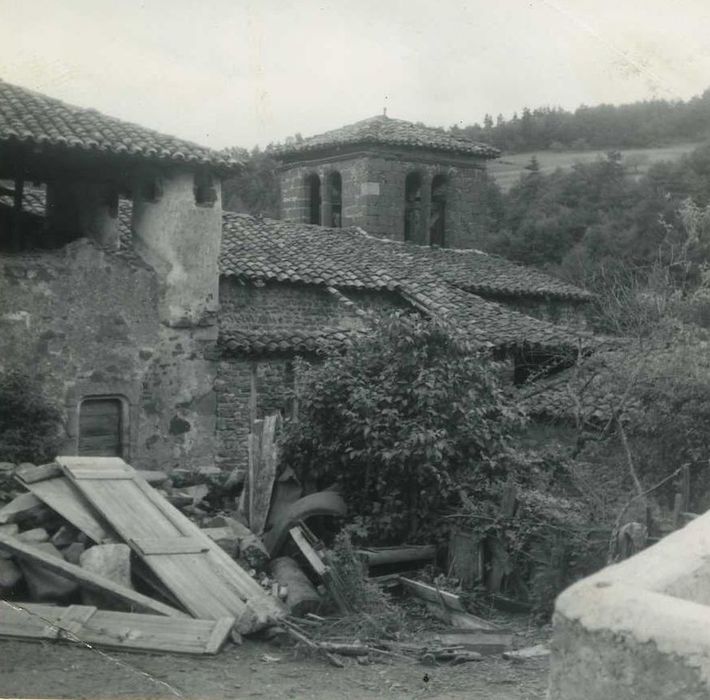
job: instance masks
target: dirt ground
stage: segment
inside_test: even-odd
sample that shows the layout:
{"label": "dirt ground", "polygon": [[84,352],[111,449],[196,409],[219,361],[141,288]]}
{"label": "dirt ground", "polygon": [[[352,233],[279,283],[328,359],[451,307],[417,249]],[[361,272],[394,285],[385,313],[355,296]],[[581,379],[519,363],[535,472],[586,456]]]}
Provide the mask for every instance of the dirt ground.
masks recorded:
{"label": "dirt ground", "polygon": [[386,697],[485,700],[536,700],[544,698],[547,682],[548,660],[541,659],[515,663],[497,657],[487,657],[482,661],[452,667],[445,665],[429,667],[399,659],[363,666],[348,658],[344,669],[333,668],[318,658],[305,657],[293,647],[278,647],[263,642],[247,641],[241,646],[230,645],[217,656],[200,658],[174,655],[157,655],[102,651],[55,642],[0,641],[0,697],[41,698],[106,698],[247,698],[337,700]]}

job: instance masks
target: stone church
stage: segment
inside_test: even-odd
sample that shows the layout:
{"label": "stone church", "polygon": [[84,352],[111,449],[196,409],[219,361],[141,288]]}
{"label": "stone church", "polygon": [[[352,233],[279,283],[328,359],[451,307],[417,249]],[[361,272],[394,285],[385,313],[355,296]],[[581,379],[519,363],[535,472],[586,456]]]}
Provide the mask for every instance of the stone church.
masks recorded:
{"label": "stone church", "polygon": [[470,222],[476,219],[467,193],[495,150],[383,115],[282,149],[282,220],[270,220],[222,210],[220,182],[242,166],[221,153],[0,81],[0,371],[19,368],[37,375],[65,415],[64,454],[120,455],[140,468],[238,467],[246,461],[246,439],[253,419],[273,410],[288,412],[296,356],[316,358],[324,343],[346,343],[353,332],[367,332],[369,314],[400,310],[450,320],[480,347],[508,363],[511,381],[523,381],[535,368],[564,361],[591,339],[584,331],[580,311],[591,297],[586,292],[539,272],[475,250]]}

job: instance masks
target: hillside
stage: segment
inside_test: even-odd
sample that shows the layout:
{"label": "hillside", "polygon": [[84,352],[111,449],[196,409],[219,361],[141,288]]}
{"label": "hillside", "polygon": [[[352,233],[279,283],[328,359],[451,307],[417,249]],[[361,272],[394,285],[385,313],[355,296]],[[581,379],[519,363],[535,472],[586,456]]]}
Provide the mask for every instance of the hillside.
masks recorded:
{"label": "hillside", "polygon": [[[541,173],[548,174],[559,168],[567,171],[576,163],[590,163],[606,156],[607,150],[563,151],[559,152],[546,150],[522,153],[506,154],[488,164],[487,169],[504,192],[508,191],[518,180],[533,156],[537,157]],[[661,161],[675,161],[703,143],[695,142],[654,148],[620,149],[627,172],[640,176],[646,173],[651,164]]]}

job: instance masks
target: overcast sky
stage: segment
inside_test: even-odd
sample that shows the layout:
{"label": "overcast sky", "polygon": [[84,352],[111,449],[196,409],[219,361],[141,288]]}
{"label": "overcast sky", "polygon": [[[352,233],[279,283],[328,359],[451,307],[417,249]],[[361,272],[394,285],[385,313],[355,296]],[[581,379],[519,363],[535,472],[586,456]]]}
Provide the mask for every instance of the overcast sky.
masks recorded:
{"label": "overcast sky", "polygon": [[390,116],[441,126],[479,122],[486,113],[510,115],[524,106],[553,105],[572,109],[581,104],[620,103],[657,97],[686,99],[710,87],[710,0],[185,0],[0,0],[0,78],[47,94],[214,147],[265,145],[299,132],[307,136],[377,114],[386,106]]}

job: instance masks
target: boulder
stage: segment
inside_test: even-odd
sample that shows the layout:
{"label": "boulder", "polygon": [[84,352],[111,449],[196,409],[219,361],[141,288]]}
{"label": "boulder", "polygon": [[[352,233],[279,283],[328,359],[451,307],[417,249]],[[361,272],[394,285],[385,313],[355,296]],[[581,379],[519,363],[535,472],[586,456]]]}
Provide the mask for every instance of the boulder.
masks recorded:
{"label": "boulder", "polygon": [[50,538],[47,532],[44,528],[36,528],[20,532],[16,535],[17,539],[29,544],[48,542]]}
{"label": "boulder", "polygon": [[22,574],[19,568],[12,559],[0,559],[0,594],[4,595],[11,592],[14,587],[19,583],[22,578]]}
{"label": "boulder", "polygon": [[[74,582],[46,570],[39,563],[23,560],[18,563],[26,581],[28,590],[31,600],[40,602],[47,601],[62,601],[78,591],[78,585]],[[61,553],[51,542],[41,542],[32,546],[52,556],[63,558]]]}
{"label": "boulder", "polygon": [[[79,564],[82,568],[102,576],[128,588],[133,588],[131,580],[130,549],[127,544],[102,544],[93,546],[87,549],[80,555]],[[115,603],[98,593],[93,591],[82,590],[82,602],[86,605],[92,605],[102,608],[115,608]]]}

